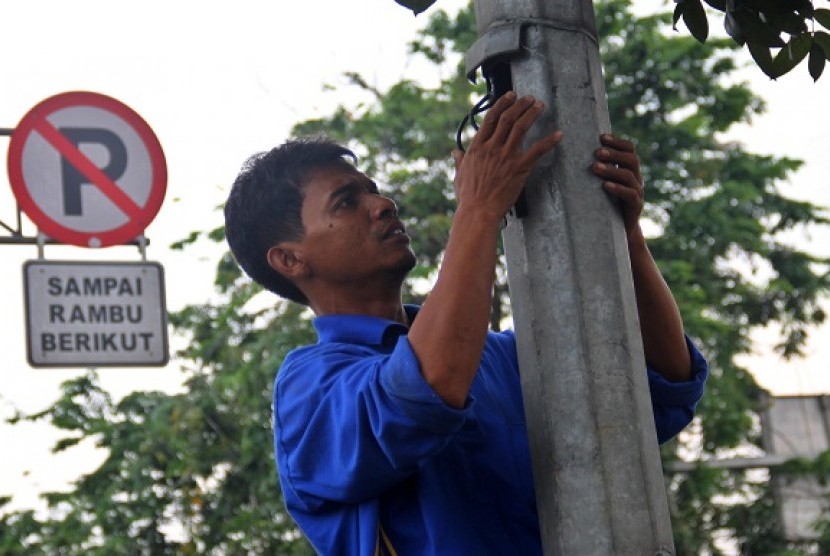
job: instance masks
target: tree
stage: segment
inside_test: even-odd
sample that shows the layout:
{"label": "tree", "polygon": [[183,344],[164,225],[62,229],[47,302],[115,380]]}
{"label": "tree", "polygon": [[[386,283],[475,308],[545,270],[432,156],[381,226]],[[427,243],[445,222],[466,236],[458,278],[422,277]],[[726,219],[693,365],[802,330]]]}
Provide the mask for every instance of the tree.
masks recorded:
{"label": "tree", "polygon": [[[790,3],[783,3],[764,0],[705,0],[710,7],[724,13],[724,30],[739,45],[746,45],[750,54],[760,69],[770,78],[775,79],[787,73],[808,57],[808,73],[817,81],[823,72],[826,60],[830,59],[830,34],[817,28],[817,24],[830,31],[830,10],[823,8],[815,8],[813,0],[800,0]],[[674,25],[682,18],[692,35],[700,41],[705,43],[709,30],[705,10],[700,0],[680,0],[674,12]],[[782,39],[781,34],[787,35],[787,40]]]}
{"label": "tree", "polygon": [[[798,160],[747,153],[740,145],[720,142],[717,134],[763,110],[763,103],[743,84],[728,84],[735,65],[732,40],[699,41],[670,33],[671,14],[637,18],[630,13],[628,0],[610,0],[596,6],[614,131],[637,140],[646,179],[652,250],[676,295],[688,329],[711,359],[713,376],[692,433],[662,449],[666,462],[691,452],[695,457],[713,457],[736,450],[758,450],[759,387],[735,357],[750,350],[752,329],[769,324],[781,325],[781,353],[798,355],[809,327],[825,319],[817,301],[828,286],[826,262],[782,241],[784,233],[826,221],[814,204],[789,200],[781,191]],[[56,451],[90,439],[109,453],[104,465],[79,480],[71,493],[47,495],[51,513],[46,519],[29,512],[0,513],[0,551],[24,554],[305,553],[309,549],[284,511],[274,470],[269,416],[273,374],[289,348],[314,341],[307,312],[263,292],[243,277],[227,253],[217,267],[217,299],[186,308],[170,318],[174,328],[189,340],[178,357],[191,375],[182,394],[137,392],[115,403],[91,375],[64,384],[63,397],[46,411],[17,419],[47,419],[68,433]],[[419,259],[406,296],[420,300],[439,262],[453,210],[451,159],[456,124],[482,92],[468,84],[459,58],[476,38],[471,8],[453,15],[435,12],[410,50],[434,63],[440,82],[432,88],[406,79],[381,92],[356,74],[347,77],[367,94],[364,105],[338,108],[331,116],[297,124],[296,135],[324,133],[346,143],[361,155],[361,164],[399,203]],[[775,528],[767,482],[741,472],[700,469],[692,473],[667,475],[678,554],[718,553],[717,537],[729,536],[753,554],[780,554],[791,548]],[[493,326],[502,326],[510,312],[504,271],[499,272]],[[195,233],[175,246],[182,249],[199,240],[222,242],[223,229]]]}
{"label": "tree", "polygon": [[[299,307],[282,303],[249,309],[260,289],[238,279],[239,272],[228,254],[221,259],[216,282],[222,298],[200,306],[191,306],[171,316],[173,327],[189,336],[189,345],[177,355],[190,375],[182,394],[170,395],[159,392],[135,392],[116,403],[99,386],[94,372],[63,384],[61,399],[41,413],[15,417],[28,420],[46,419],[69,434],[55,445],[54,452],[68,449],[83,440],[91,440],[109,453],[101,467],[80,478],[69,493],[46,493],[50,514],[44,520],[31,511],[6,513],[0,517],[0,554],[88,554],[106,556],[117,554],[308,554],[313,553],[284,510],[272,454],[270,385],[275,370],[291,346],[311,342],[313,334]],[[219,241],[221,233],[211,235]]]}
{"label": "tree", "polygon": [[[815,7],[814,0],[796,0],[792,2],[778,2],[774,0],[703,0],[710,8],[723,13],[725,32],[739,45],[745,45],[759,68],[772,79],[783,76],[808,57],[808,71],[815,81],[819,79],[830,56],[830,9]],[[709,21],[703,2],[699,0],[675,0],[676,5],[673,15],[674,30],[681,19],[695,38],[704,44],[709,36]],[[416,16],[430,7],[437,0],[394,0],[399,4],[411,10]],[[787,36],[786,40],[782,38],[782,34]]]}

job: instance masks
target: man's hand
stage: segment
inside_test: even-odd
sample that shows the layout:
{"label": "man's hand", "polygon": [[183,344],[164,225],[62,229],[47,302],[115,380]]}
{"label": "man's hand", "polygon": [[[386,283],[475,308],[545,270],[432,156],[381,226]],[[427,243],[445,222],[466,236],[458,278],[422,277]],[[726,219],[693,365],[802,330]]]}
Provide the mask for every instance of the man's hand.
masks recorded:
{"label": "man's hand", "polygon": [[599,137],[603,147],[598,148],[595,152],[597,160],[592,166],[593,173],[604,179],[603,187],[611,195],[621,200],[623,209],[623,217],[626,233],[629,239],[640,239],[641,233],[639,225],[639,218],[644,205],[644,189],[639,160],[633,143],[609,134],[604,134]]}
{"label": "man's hand", "polygon": [[562,131],[557,131],[536,142],[526,151],[522,151],[522,142],[527,132],[544,109],[544,103],[529,96],[519,98],[511,91],[502,96],[489,111],[466,153],[459,150],[452,151],[456,166],[455,188],[460,210],[471,208],[490,217],[495,221],[500,221],[515,203],[535,162],[562,140]]}

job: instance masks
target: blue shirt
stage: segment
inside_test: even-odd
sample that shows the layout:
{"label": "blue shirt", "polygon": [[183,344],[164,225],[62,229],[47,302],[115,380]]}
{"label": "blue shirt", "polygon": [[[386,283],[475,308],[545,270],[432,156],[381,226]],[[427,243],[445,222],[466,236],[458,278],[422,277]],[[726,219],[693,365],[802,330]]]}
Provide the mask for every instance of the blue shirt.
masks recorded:
{"label": "blue shirt", "polygon": [[[274,394],[275,446],[279,474],[287,509],[318,552],[324,554],[375,555],[381,525],[398,555],[542,554],[514,335],[511,331],[488,334],[481,362],[464,409],[448,408],[425,382],[406,336],[408,328],[396,322],[365,316],[328,315],[314,319],[319,344],[296,349],[287,356],[276,379]],[[687,382],[671,383],[651,369],[647,370],[659,441],[669,440],[691,421],[708,372],[705,358],[689,343],[693,361],[693,379]],[[412,320],[418,307],[406,307]]]}

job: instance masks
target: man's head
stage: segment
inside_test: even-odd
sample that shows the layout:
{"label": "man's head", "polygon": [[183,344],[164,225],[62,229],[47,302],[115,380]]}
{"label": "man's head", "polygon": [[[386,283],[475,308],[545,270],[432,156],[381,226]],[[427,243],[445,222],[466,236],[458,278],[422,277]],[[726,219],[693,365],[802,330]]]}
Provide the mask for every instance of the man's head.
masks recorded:
{"label": "man's head", "polygon": [[300,303],[308,304],[308,299],[292,281],[275,270],[268,262],[268,252],[274,246],[282,243],[302,240],[304,233],[302,209],[306,185],[311,174],[316,170],[339,166],[352,167],[346,159],[356,160],[355,155],[348,149],[326,139],[311,138],[290,141],[267,152],[252,156],[246,163],[234,183],[224,209],[227,241],[239,265],[255,281],[274,293]]}

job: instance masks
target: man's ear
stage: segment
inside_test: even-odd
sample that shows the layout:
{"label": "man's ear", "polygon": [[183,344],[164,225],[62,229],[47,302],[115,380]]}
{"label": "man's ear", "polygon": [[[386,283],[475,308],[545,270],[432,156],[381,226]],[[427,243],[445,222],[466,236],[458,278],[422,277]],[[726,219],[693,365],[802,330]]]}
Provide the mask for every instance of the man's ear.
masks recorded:
{"label": "man's ear", "polygon": [[297,244],[289,242],[283,242],[270,248],[267,253],[267,260],[270,266],[279,273],[291,279],[303,278],[307,275],[309,270],[302,255],[302,251]]}

